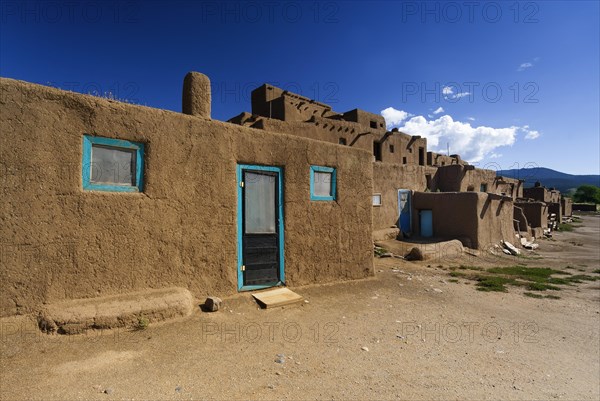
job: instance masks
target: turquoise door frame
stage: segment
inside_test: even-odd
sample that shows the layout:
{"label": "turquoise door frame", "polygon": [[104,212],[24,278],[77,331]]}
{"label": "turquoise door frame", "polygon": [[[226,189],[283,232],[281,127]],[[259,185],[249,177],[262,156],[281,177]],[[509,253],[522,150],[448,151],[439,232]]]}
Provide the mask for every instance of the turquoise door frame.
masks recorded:
{"label": "turquoise door frame", "polygon": [[420,235],[423,237],[433,237],[433,230],[432,223],[433,225],[432,216],[432,210],[420,210],[419,214],[420,220]]}
{"label": "turquoise door frame", "polygon": [[[248,291],[272,287],[285,284],[284,255],[284,229],[283,206],[283,170],[281,167],[237,164],[237,186],[238,190],[237,219],[237,251],[238,291]],[[244,279],[242,267],[244,265],[243,256],[243,246],[242,242],[243,234],[243,202],[242,198],[243,194],[243,188],[241,184],[244,170],[260,172],[261,171],[272,172],[276,172],[278,179],[277,210],[277,220],[279,236],[279,281],[262,285],[256,285],[244,286]]]}
{"label": "turquoise door frame", "polygon": [[410,233],[412,229],[412,212],[411,197],[412,191],[405,189],[398,189],[398,205],[399,211],[398,226],[403,233]]}

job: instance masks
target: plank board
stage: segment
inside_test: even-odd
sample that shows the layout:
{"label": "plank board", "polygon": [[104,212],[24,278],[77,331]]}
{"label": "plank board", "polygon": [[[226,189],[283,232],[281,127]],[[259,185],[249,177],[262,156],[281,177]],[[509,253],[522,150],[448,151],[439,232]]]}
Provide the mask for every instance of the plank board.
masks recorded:
{"label": "plank board", "polygon": [[253,293],[252,295],[259,303],[262,307],[266,308],[270,308],[283,306],[303,302],[303,297],[286,288],[277,288],[275,289],[258,293]]}

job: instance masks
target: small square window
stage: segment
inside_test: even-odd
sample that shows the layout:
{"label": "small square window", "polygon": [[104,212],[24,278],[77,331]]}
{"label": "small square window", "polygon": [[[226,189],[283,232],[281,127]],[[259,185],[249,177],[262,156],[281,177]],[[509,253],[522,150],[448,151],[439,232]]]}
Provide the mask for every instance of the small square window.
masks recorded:
{"label": "small square window", "polygon": [[482,183],[480,186],[480,192],[487,192],[487,185],[486,183]]}
{"label": "small square window", "polygon": [[390,153],[394,153],[394,145],[389,145],[389,149]]}
{"label": "small square window", "polygon": [[310,166],[310,199],[320,201],[332,201],[336,199],[336,168],[317,166]]}
{"label": "small square window", "polygon": [[377,129],[378,126],[376,121],[370,121],[370,128]]}
{"label": "small square window", "polygon": [[381,194],[373,194],[372,202],[373,206],[381,206],[382,202]]}
{"label": "small square window", "polygon": [[84,135],[83,139],[82,180],[84,190],[90,190],[124,192],[141,192],[142,190],[144,144],[130,141]]}
{"label": "small square window", "polygon": [[341,145],[346,145],[347,143],[346,139],[342,137],[340,137],[338,143]]}

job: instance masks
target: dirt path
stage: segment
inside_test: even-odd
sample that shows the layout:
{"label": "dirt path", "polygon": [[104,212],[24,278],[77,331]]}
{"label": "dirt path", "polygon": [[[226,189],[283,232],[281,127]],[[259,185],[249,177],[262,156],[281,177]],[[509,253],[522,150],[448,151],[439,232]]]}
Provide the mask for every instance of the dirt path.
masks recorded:
{"label": "dirt path", "polygon": [[28,318],[2,320],[1,399],[177,399],[546,399],[595,400],[600,399],[600,281],[586,282],[556,292],[560,300],[526,298],[520,288],[510,288],[508,293],[480,293],[468,279],[451,282],[448,267],[463,264],[486,266],[524,264],[531,266],[578,269],[590,274],[600,268],[600,216],[584,216],[583,225],[572,232],[555,234],[555,241],[542,241],[540,251],[522,258],[503,256],[493,260],[471,256],[443,262],[406,262],[395,258],[376,259],[376,277],[366,280],[293,289],[310,301],[301,306],[260,311],[247,293],[226,299],[226,311],[213,314],[197,312],[189,319],[158,325],[139,332],[115,331],[68,337],[40,335]]}

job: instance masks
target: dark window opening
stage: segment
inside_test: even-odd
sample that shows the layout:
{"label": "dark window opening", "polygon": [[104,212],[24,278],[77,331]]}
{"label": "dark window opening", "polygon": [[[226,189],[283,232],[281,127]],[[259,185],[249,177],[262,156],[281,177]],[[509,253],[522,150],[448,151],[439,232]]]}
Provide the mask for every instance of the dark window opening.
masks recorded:
{"label": "dark window opening", "polygon": [[339,138],[338,144],[339,143],[341,145],[346,145],[347,143],[345,138]]}
{"label": "dark window opening", "polygon": [[377,122],[375,121],[370,121],[370,128],[371,128],[377,129],[378,125],[377,127]]}
{"label": "dark window opening", "polygon": [[382,160],[381,149],[381,145],[379,142],[375,141],[373,143],[373,153],[375,160],[376,161],[380,161]]}
{"label": "dark window opening", "polygon": [[419,165],[423,166],[424,164],[425,166],[425,154],[424,149],[423,147],[419,147],[419,155],[418,153],[419,161]]}
{"label": "dark window opening", "polygon": [[403,164],[407,164],[407,159],[408,158],[404,157],[402,158]]}
{"label": "dark window opening", "polygon": [[390,153],[394,153],[394,145],[389,145],[389,149]]}
{"label": "dark window opening", "polygon": [[480,192],[487,192],[487,185],[486,183],[482,183],[480,186]]}

